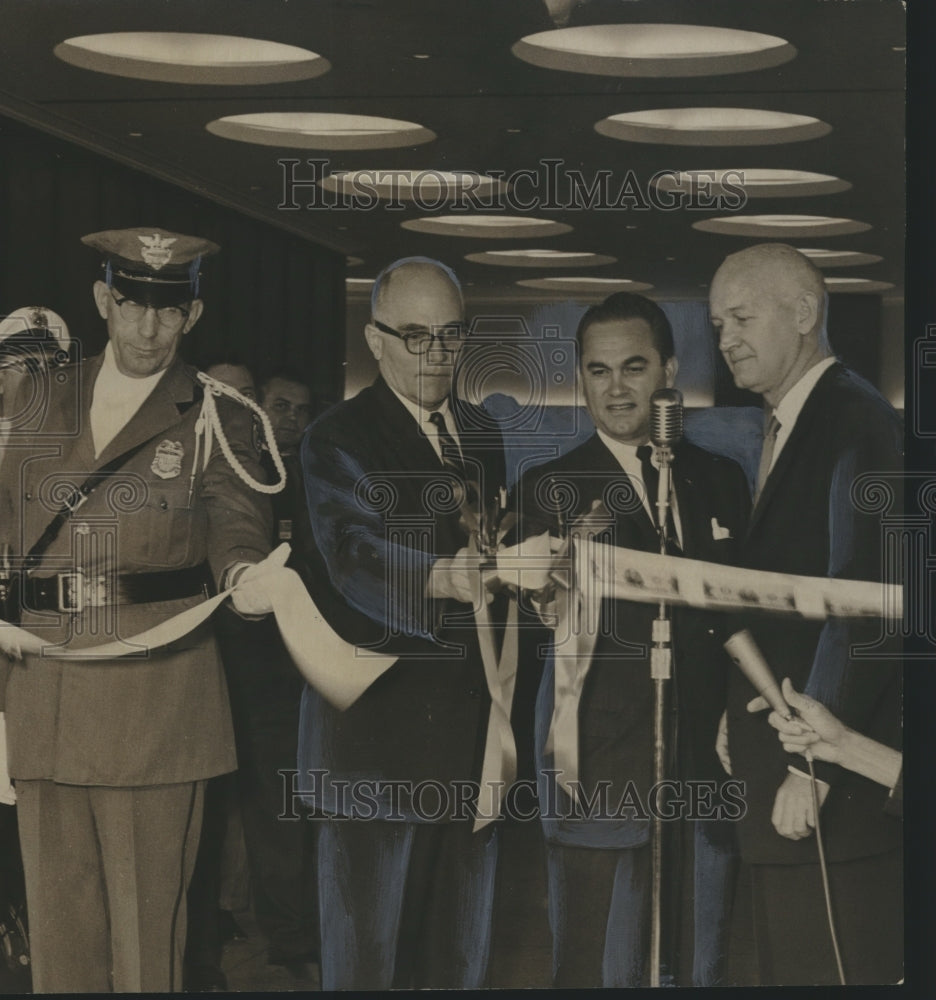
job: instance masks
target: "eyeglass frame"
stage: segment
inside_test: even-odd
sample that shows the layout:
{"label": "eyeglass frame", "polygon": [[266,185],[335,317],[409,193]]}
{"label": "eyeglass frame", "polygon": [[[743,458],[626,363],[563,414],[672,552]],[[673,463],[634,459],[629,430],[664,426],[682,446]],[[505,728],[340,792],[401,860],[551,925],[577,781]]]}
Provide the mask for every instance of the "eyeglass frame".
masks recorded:
{"label": "eyeglass frame", "polygon": [[[156,307],[150,304],[144,304],[128,296],[118,298],[118,294],[112,286],[108,289],[125,322],[137,324],[141,322],[149,309],[153,310],[156,316],[157,324],[166,329],[181,329],[192,313],[180,305],[169,305],[161,307]],[[177,310],[181,315],[181,322],[172,324],[166,323],[160,315],[165,310]],[[143,312],[136,318],[128,317],[122,307],[126,302],[142,308]]]}
{"label": "eyeglass frame", "polygon": [[[421,356],[428,353],[432,348],[432,343],[435,339],[444,349],[449,349],[447,342],[456,340],[460,342],[465,340],[465,327],[462,323],[440,324],[438,329],[442,331],[455,328],[459,331],[457,337],[447,337],[433,329],[427,329],[417,332],[403,333],[373,318],[370,323],[379,331],[402,340],[408,352],[415,356]],[[420,351],[414,349],[409,345],[418,338],[425,338],[428,334],[428,339],[421,341],[427,345],[425,349]]]}

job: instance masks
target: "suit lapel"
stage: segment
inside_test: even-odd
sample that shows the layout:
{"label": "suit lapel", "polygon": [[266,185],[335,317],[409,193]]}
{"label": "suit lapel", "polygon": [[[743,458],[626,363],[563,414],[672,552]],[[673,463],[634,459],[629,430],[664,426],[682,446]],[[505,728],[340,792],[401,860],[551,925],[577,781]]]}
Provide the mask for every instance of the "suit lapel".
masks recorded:
{"label": "suit lapel", "polygon": [[399,469],[424,470],[429,471],[442,470],[444,466],[419,424],[382,378],[378,378],[373,387],[375,395],[374,418],[377,422],[387,443],[387,454],[394,457],[394,466]]}
{"label": "suit lapel", "polygon": [[504,463],[502,438],[498,430],[484,424],[491,419],[482,409],[459,399],[450,398],[449,410],[458,435],[459,444],[469,477],[476,471],[480,471],[479,484],[483,492],[484,503],[488,504],[495,498],[499,487],[506,487],[506,472]]}
{"label": "suit lapel", "polygon": [[180,414],[180,404],[189,403],[194,399],[194,385],[181,361],[177,359],[154,388],[131,419],[94,461],[94,467],[97,468],[152,438],[178,422]]}
{"label": "suit lapel", "polygon": [[700,547],[708,529],[711,538],[710,524],[702,523],[708,507],[700,501],[699,490],[691,464],[691,453],[677,446],[674,453],[674,458],[672,466],[673,490],[677,499],[679,520],[682,537],[681,550],[688,556],[701,551]]}
{"label": "suit lapel", "polygon": [[[607,473],[610,479],[617,477],[626,477],[630,482],[630,477],[596,432],[585,444],[583,457],[587,460],[581,464],[585,470]],[[659,545],[659,535],[642,502],[639,508],[630,513],[616,513],[616,519],[627,519],[644,540],[646,551],[656,551]]]}
{"label": "suit lapel", "polygon": [[753,509],[746,537],[751,536],[767,508],[780,483],[787,479],[787,471],[801,447],[802,442],[812,434],[812,428],[821,411],[827,386],[843,368],[840,362],[832,365],[824,372],[807,398],[805,403],[797,418],[792,431],[786,441],[769,474],[757,503]]}

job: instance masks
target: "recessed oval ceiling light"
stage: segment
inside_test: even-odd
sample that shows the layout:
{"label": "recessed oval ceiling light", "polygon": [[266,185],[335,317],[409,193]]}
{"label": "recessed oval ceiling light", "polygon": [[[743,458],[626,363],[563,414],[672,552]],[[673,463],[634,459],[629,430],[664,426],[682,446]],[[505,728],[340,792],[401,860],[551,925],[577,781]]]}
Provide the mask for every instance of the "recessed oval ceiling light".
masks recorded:
{"label": "recessed oval ceiling light", "polygon": [[617,114],[597,122],[594,127],[600,134],[620,140],[650,143],[709,146],[714,145],[733,146],[778,144],[815,138],[830,133],[831,126],[813,117],[769,110],[717,107],[651,109],[650,110]]}
{"label": "recessed oval ceiling light", "polygon": [[332,173],[318,181],[324,189],[362,198],[377,198],[423,202],[428,206],[438,206],[467,192],[482,199],[506,189],[506,185],[497,179],[469,171],[442,171],[433,169],[413,170],[377,169],[361,169]]}
{"label": "recessed oval ceiling light", "polygon": [[862,265],[868,265],[880,262],[883,258],[878,255],[854,251],[844,251],[824,249],[804,248],[797,248],[799,252],[806,256],[817,266],[821,268],[830,267],[842,267]]}
{"label": "recessed oval ceiling light", "polygon": [[775,36],[730,28],[677,24],[609,24],[567,28],[527,35],[511,47],[513,54],[524,61],[547,69],[622,77],[691,77],[750,71],[777,66],[794,58],[797,50],[784,39]]}
{"label": "recessed oval ceiling light", "polygon": [[266,112],[222,117],[210,122],[205,127],[210,133],[229,139],[263,145],[332,150],[351,150],[407,147],[435,140],[435,133],[413,122],[378,117],[333,113],[301,112]]}
{"label": "recessed oval ceiling light", "polygon": [[729,235],[779,238],[846,235],[866,231],[872,228],[869,224],[849,219],[824,216],[800,215],[750,215],[717,218],[695,222],[692,227],[700,231]]}
{"label": "recessed oval ceiling light", "polygon": [[448,215],[429,218],[409,220],[401,223],[402,228],[416,232],[447,236],[482,238],[503,238],[550,237],[572,232],[572,226],[550,220],[530,218],[523,216],[476,216]]}
{"label": "recessed oval ceiling light", "polygon": [[616,261],[615,257],[587,252],[563,251],[540,249],[526,249],[522,250],[489,251],[467,254],[464,259],[472,262],[499,266],[536,268],[545,267],[588,267],[610,264]]}
{"label": "recessed oval ceiling light", "polygon": [[736,195],[741,190],[749,197],[775,197],[804,196],[836,193],[850,189],[851,183],[834,176],[798,170],[778,169],[739,168],[679,171],[666,172],[654,178],[652,183],[661,191],[703,196]]}
{"label": "recessed oval ceiling light", "polygon": [[831,293],[841,292],[858,293],[878,293],[894,288],[894,283],[862,278],[827,277],[825,281],[826,288]]}
{"label": "recessed oval ceiling light", "polygon": [[54,54],[64,62],[88,70],[137,79],[174,83],[212,85],[248,85],[294,81],[319,77],[331,68],[328,60],[312,51],[278,42],[235,36],[178,32],[116,32],[70,38],[54,47]]}
{"label": "recessed oval ceiling light", "polygon": [[359,291],[364,290],[370,287],[374,284],[375,280],[374,278],[367,278],[347,277],[345,281],[347,291]]}
{"label": "recessed oval ceiling light", "polygon": [[536,279],[525,279],[515,282],[518,286],[561,293],[574,293],[601,296],[620,291],[643,292],[653,288],[651,284],[625,279],[578,277],[551,277]]}

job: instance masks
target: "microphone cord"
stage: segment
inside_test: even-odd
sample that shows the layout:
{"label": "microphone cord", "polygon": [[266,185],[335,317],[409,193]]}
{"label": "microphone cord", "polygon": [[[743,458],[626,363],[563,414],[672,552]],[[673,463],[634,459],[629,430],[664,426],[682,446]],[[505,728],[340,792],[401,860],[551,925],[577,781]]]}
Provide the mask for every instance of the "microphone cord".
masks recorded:
{"label": "microphone cord", "polygon": [[818,798],[818,791],[812,754],[808,752],[805,755],[808,765],[814,809],[815,829],[828,923],[840,984],[844,986],[846,982],[842,960],[831,905],[831,894],[820,823],[820,806]]}

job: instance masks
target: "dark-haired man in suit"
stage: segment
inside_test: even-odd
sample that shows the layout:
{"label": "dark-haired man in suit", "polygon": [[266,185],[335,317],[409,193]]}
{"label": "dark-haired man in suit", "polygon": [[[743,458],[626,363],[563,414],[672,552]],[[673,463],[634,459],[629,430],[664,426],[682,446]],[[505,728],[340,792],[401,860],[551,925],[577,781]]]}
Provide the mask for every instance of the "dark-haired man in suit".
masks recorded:
{"label": "dark-haired man in suit", "polygon": [[[804,255],[784,244],[763,244],[729,256],[716,273],[710,291],[711,316],[735,384],[764,396],[765,432],[757,495],[741,558],[751,568],[806,575],[881,581],[883,573],[880,514],[864,509],[851,494],[859,475],[878,474],[892,491],[901,465],[902,425],[895,411],[870,384],[843,366],[833,354],[826,335],[826,293],[822,275]],[[746,782],[748,810],[739,828],[743,862],[749,867],[759,979],[765,985],[835,984],[839,981],[827,918],[817,849],[812,787],[800,756],[785,754],[764,718],[745,711],[756,691],[739,671],[731,671],[727,715],[728,743],[733,774]],[[820,816],[845,977],[849,984],[895,982],[902,976],[901,826],[883,812],[886,790],[835,765],[816,762]],[[885,645],[870,653],[880,634],[880,621],[764,619],[751,624],[751,631],[778,680],[788,676],[794,687],[824,704],[850,726],[889,746],[900,746],[900,672],[895,648]]]}
{"label": "dark-haired man in suit", "polygon": [[[653,699],[649,655],[655,604],[604,600],[597,638],[578,704],[578,778],[584,803],[605,783],[610,808],[584,818],[574,817],[567,792],[556,785],[553,754],[544,749],[556,699],[573,697],[557,689],[555,651],[544,673],[537,704],[537,750],[548,867],[555,985],[562,987],[637,986],[644,980],[649,944],[650,875],[649,810],[653,755]],[[626,548],[659,552],[650,437],[651,395],[673,385],[677,369],[671,325],[659,305],[641,296],[620,292],[586,311],[577,329],[580,386],[597,432],[573,451],[524,473],[516,492],[524,538],[560,528],[553,500],[572,497],[563,514],[567,525],[602,501],[614,520],[601,539]],[[709,821],[684,824],[683,837],[670,840],[666,858],[667,897],[694,896],[673,878],[683,854],[691,857],[695,843],[695,964],[689,941],[676,942],[677,903],[670,905],[666,972],[688,984],[715,985],[723,970],[728,891],[733,869],[732,825]],[[728,662],[705,615],[676,608],[671,740],[667,777],[715,782],[719,775],[712,742],[723,702]],[[749,494],[739,466],[683,441],[676,446],[673,461],[673,522],[669,531],[686,557],[730,563],[749,509]],[[616,807],[633,789],[635,804],[616,817]],[[711,816],[722,806],[716,794]],[[615,495],[632,501],[615,505]],[[692,870],[682,876],[691,886]]]}
{"label": "dark-haired man in suit", "polygon": [[503,444],[481,412],[451,395],[454,365],[464,338],[464,306],[458,280],[445,265],[421,257],[390,264],[376,280],[365,336],[381,373],[376,383],[316,419],[300,449],[315,547],[325,571],[309,577],[316,605],[346,640],[400,656],[397,662],[342,713],[309,687],[304,693],[299,765],[309,805],[334,817],[318,824],[318,865],[322,922],[322,983],[324,988],[477,987],[484,985],[490,945],[496,842],[493,823],[474,833],[469,801],[458,802],[458,786],[479,779],[490,703],[472,612],[474,604],[473,563],[458,498],[495,496],[504,483]]}

